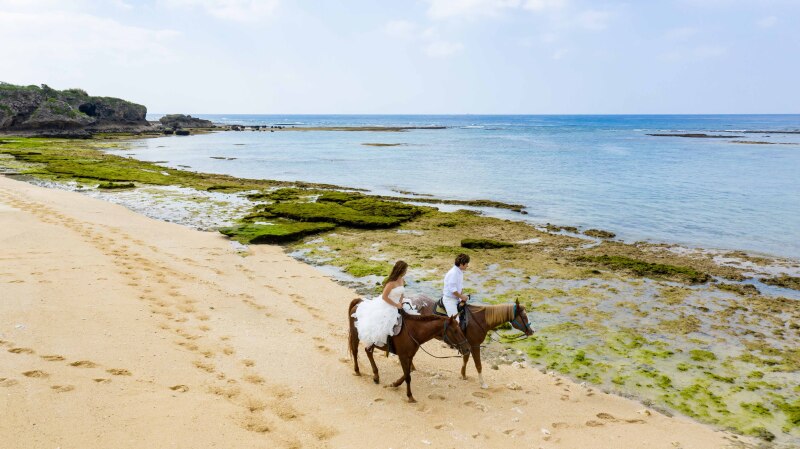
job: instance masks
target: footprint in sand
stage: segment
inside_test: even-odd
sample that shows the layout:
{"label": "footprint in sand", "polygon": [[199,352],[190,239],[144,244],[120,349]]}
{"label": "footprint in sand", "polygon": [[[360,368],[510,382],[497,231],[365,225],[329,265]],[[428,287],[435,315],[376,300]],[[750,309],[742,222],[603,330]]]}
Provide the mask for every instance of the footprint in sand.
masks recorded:
{"label": "footprint in sand", "polygon": [[483,404],[474,402],[475,401],[466,401],[468,402],[464,402],[464,405],[475,408],[482,411],[483,412],[487,412],[489,409],[489,407]]}
{"label": "footprint in sand", "polygon": [[568,426],[570,425],[564,422],[554,422],[556,423],[552,423],[551,426],[556,429],[562,429],[570,427]]}
{"label": "footprint in sand", "polygon": [[70,385],[54,385],[50,387],[52,388],[51,389],[58,393],[68,392],[74,390],[75,388],[74,386]]}
{"label": "footprint in sand", "polygon": [[24,376],[32,378],[45,378],[49,377],[49,374],[43,371],[39,370],[34,370],[30,371],[27,371],[22,373]]}
{"label": "footprint in sand", "polygon": [[111,380],[106,378],[94,378],[93,381],[97,383],[110,383]]}
{"label": "footprint in sand", "polygon": [[487,393],[483,392],[474,392],[473,391],[472,396],[480,398],[487,398],[491,396]]}
{"label": "footprint in sand", "polygon": [[508,429],[504,431],[503,430],[503,434],[513,437],[524,436],[525,432],[524,431],[512,428],[513,429]]}
{"label": "footprint in sand", "polygon": [[1,378],[0,379],[0,387],[10,387],[18,384],[18,383],[15,379]]}
{"label": "footprint in sand", "polygon": [[70,366],[76,367],[89,368],[93,368],[99,366],[95,363],[90,361],[84,360],[80,361],[78,361],[71,363],[70,362]]}
{"label": "footprint in sand", "polygon": [[171,390],[183,393],[189,391],[189,387],[185,385],[176,385],[168,388]]}
{"label": "footprint in sand", "polygon": [[434,429],[439,430],[447,430],[445,431],[453,430],[453,425],[449,423],[441,423],[443,424],[438,424],[434,426]]}
{"label": "footprint in sand", "polygon": [[444,400],[447,398],[443,395],[438,393],[432,393],[427,396],[429,399],[436,400]]}
{"label": "footprint in sand", "polygon": [[604,426],[605,424],[601,422],[594,420],[590,420],[586,422],[585,425],[589,427],[597,427]]}
{"label": "footprint in sand", "polygon": [[130,376],[132,375],[130,371],[126,369],[109,369],[105,371],[116,376]]}
{"label": "footprint in sand", "polygon": [[246,418],[241,424],[246,430],[258,433],[266,433],[270,432],[271,424],[262,416],[255,415],[251,415]]}
{"label": "footprint in sand", "polygon": [[34,352],[32,349],[28,348],[22,348],[16,347],[18,348],[13,348],[8,350],[8,352],[16,354],[33,354]]}
{"label": "footprint in sand", "polygon": [[262,377],[258,375],[254,374],[248,374],[243,377],[243,380],[253,384],[264,384],[266,380]]}
{"label": "footprint in sand", "polygon": [[523,405],[523,406],[528,404],[528,401],[523,399],[518,399],[511,402],[516,405]]}
{"label": "footprint in sand", "polygon": [[596,417],[605,420],[616,421],[617,419],[612,415],[608,413],[603,412],[596,414]]}

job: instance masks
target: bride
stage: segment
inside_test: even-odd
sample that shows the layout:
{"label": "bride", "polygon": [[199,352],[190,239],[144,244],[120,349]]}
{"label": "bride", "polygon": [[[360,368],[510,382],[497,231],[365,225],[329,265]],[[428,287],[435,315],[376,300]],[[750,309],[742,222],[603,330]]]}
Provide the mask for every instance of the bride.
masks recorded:
{"label": "bride", "polygon": [[398,309],[403,308],[404,290],[404,278],[409,264],[401,260],[396,262],[386,283],[381,296],[361,302],[352,316],[356,319],[355,324],[359,338],[368,347],[372,345],[379,346],[385,346],[388,338],[397,322],[399,315]]}

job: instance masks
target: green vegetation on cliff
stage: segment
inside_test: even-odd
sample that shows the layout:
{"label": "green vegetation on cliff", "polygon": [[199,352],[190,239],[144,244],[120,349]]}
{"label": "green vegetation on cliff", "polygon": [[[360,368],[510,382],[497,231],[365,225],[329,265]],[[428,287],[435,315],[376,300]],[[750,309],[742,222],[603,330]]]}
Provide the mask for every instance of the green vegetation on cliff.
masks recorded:
{"label": "green vegetation on cliff", "polygon": [[146,110],[144,106],[113,97],[91,97],[82,89],[55,90],[46,85],[38,86],[18,86],[6,83],[0,83],[0,131],[47,131],[61,133],[78,130],[90,129],[94,131],[99,129],[112,128],[118,130],[150,127],[146,117]]}

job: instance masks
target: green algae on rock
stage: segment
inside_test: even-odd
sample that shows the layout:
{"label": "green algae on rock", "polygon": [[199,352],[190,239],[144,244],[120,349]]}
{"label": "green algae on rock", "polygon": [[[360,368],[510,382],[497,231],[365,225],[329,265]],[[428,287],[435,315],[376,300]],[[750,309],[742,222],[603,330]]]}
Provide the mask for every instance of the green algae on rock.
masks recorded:
{"label": "green algae on rock", "polygon": [[103,182],[98,185],[98,189],[114,190],[115,189],[129,189],[137,187],[134,183],[121,183],[107,182]]}
{"label": "green algae on rock", "polygon": [[800,277],[796,277],[787,275],[778,276],[767,278],[761,280],[766,284],[796,290],[800,290]]}
{"label": "green algae on rock", "polygon": [[[262,205],[259,210],[268,212],[276,216],[302,221],[313,221],[331,222],[343,225],[360,228],[381,228],[394,227],[421,212],[419,210],[399,209],[394,208],[397,204],[364,199],[351,201],[341,204],[329,202],[304,203],[298,202],[285,202]],[[381,211],[389,212],[391,215],[383,215]]]}
{"label": "green algae on rock", "polygon": [[603,265],[613,269],[630,271],[641,276],[650,276],[672,278],[678,278],[693,283],[704,283],[711,279],[708,274],[699,272],[689,267],[684,267],[671,265],[650,263],[622,256],[613,256],[603,255],[601,256],[580,256],[575,259],[579,262],[589,262]]}
{"label": "green algae on rock", "polygon": [[589,229],[585,231],[582,234],[592,237],[604,239],[611,239],[617,236],[615,233],[608,231],[596,229]]}
{"label": "green algae on rock", "polygon": [[249,244],[270,243],[282,243],[296,240],[307,235],[331,230],[335,228],[335,224],[317,222],[313,223],[295,222],[283,220],[277,220],[276,222],[265,224],[248,224],[220,229],[219,232],[241,243]]}
{"label": "green algae on rock", "polygon": [[509,248],[514,247],[514,244],[499,241],[490,239],[461,239],[460,246],[464,248],[475,249],[488,249]]}

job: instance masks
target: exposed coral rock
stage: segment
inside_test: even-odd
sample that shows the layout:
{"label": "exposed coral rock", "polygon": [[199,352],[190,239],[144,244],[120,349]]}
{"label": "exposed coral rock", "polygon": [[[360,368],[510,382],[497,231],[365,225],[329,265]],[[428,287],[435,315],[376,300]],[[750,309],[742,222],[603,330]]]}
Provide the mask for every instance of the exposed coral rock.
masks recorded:
{"label": "exposed coral rock", "polygon": [[84,137],[85,133],[97,131],[136,131],[151,128],[146,119],[146,107],[117,98],[107,97],[92,97],[80,89],[55,90],[46,85],[38,86],[18,86],[0,82],[0,131],[18,131],[39,134],[45,133],[62,137]]}
{"label": "exposed coral rock", "polygon": [[166,128],[170,128],[174,129],[181,128],[208,128],[215,127],[211,121],[193,117],[191,115],[175,114],[170,114],[164,116],[159,119],[160,123]]}

